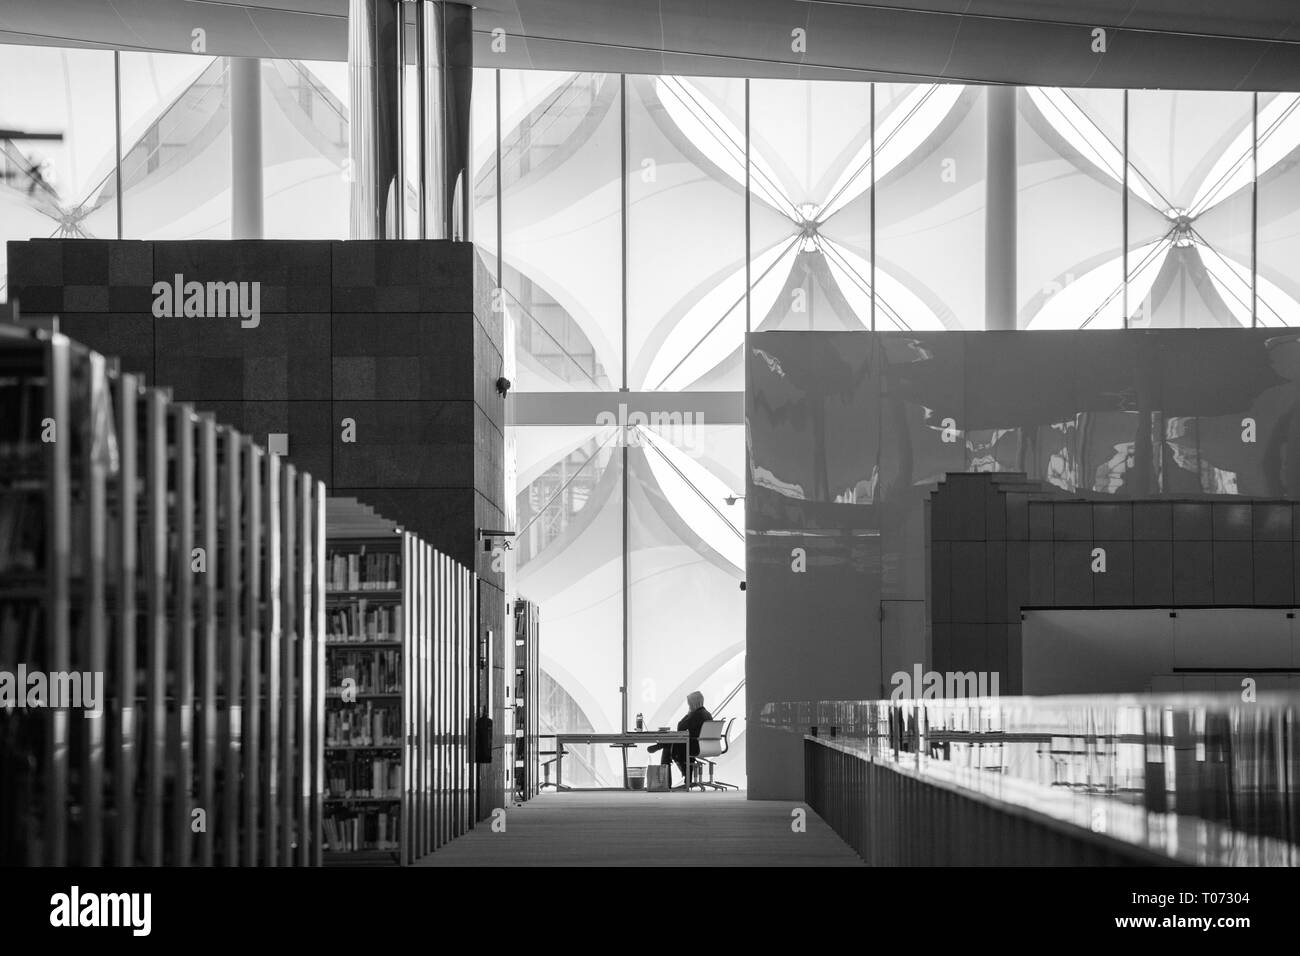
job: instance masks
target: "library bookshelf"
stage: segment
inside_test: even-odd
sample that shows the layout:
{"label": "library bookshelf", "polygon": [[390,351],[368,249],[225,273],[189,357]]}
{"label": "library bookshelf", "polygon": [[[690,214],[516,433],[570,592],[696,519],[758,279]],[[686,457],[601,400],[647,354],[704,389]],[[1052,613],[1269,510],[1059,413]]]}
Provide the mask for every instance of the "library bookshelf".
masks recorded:
{"label": "library bookshelf", "polygon": [[117,368],[115,362],[50,331],[0,325],[0,671],[64,675],[64,688],[101,681],[100,714],[29,698],[0,716],[0,864],[79,865],[312,865],[320,863],[320,715],[324,656],[324,486],[243,435]]}
{"label": "library bookshelf", "polygon": [[540,611],[537,604],[518,597],[512,604],[514,635],[510,671],[513,675],[514,688],[513,699],[514,728],[512,749],[513,781],[513,799],[520,804],[536,796],[540,791],[539,716],[539,628]]}
{"label": "library bookshelf", "polygon": [[[474,574],[410,533],[371,513],[370,520],[348,520],[349,532],[328,537],[326,559],[326,645],[324,837],[326,865],[410,864],[472,827],[473,783],[469,730],[473,706]],[[358,505],[341,499],[330,499],[335,514]]]}

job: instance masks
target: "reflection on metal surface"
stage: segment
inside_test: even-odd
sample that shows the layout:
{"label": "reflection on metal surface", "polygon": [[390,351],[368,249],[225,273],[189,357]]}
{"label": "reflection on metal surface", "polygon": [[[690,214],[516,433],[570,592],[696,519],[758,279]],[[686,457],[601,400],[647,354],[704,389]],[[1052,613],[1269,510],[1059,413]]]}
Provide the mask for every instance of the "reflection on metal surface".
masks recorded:
{"label": "reflection on metal surface", "polygon": [[391,0],[350,0],[348,56],[351,89],[349,169],[348,174],[351,187],[351,212],[350,239],[399,239],[400,208],[398,186],[401,182],[398,11],[402,8]]}
{"label": "reflection on metal surface", "polygon": [[1300,765],[1300,698],[1293,695],[1263,695],[1248,703],[1233,695],[989,698],[957,700],[767,702],[760,708],[763,729],[816,735],[819,741],[908,775],[996,800],[1014,809],[1039,813],[1181,861],[1209,865],[1300,865],[1300,796],[1292,785]]}
{"label": "reflection on metal surface", "polygon": [[[407,23],[407,5],[396,0],[350,0],[348,60],[351,86],[350,137],[351,239],[390,239],[408,237],[467,240],[469,209],[469,119],[472,76],[470,7],[461,4],[419,0],[414,6],[414,24]],[[405,223],[408,180],[414,191],[412,225]],[[406,96],[408,63],[414,64],[412,97]],[[408,56],[408,26],[413,26],[414,45]],[[403,169],[407,157],[415,168]],[[417,137],[417,144],[407,144],[410,135]]]}
{"label": "reflection on metal surface", "polygon": [[419,0],[415,5],[415,58],[419,141],[417,177],[418,235],[422,238],[468,240],[470,216],[469,161],[469,124],[472,77],[472,45],[471,8],[463,4]]}
{"label": "reflection on metal surface", "polygon": [[[756,332],[747,337],[746,599],[749,688],[754,699],[875,697],[896,665],[882,666],[882,601],[928,601],[927,500],[947,475],[971,472],[1021,473],[1029,481],[1068,495],[1108,502],[1243,496],[1300,499],[1300,332],[1261,328],[1029,332]],[[928,668],[1006,670],[1005,690],[1017,690],[1021,664],[1013,657],[946,661],[951,643],[915,625],[907,635],[925,643]],[[796,751],[754,725],[750,769],[771,754],[773,787],[789,777]],[[990,628],[980,628],[963,646],[1012,646]],[[798,574],[795,549],[804,548],[810,573]]]}
{"label": "reflection on metal surface", "polygon": [[909,334],[757,333],[750,340],[748,417],[751,430],[751,471],[757,492],[751,508],[772,507],[772,496],[844,502],[844,489],[875,487],[886,497],[953,471],[1019,471],[1072,492],[1142,496],[1178,493],[1300,495],[1300,455],[1286,453],[1300,435],[1300,334],[1249,330],[1172,330],[1165,332],[1052,332],[1010,336],[960,333]]}

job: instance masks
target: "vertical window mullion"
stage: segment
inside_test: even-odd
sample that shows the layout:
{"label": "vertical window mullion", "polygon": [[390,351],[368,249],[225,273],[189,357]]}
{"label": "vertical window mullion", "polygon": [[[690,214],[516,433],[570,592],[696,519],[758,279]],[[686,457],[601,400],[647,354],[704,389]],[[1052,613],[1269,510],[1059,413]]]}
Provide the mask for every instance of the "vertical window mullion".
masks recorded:
{"label": "vertical window mullion", "polygon": [[124,199],[122,185],[122,131],[120,51],[114,50],[113,54],[114,70],[114,135],[115,141],[114,168],[116,203],[116,234],[118,239],[125,239],[123,230],[124,216],[123,207]]}

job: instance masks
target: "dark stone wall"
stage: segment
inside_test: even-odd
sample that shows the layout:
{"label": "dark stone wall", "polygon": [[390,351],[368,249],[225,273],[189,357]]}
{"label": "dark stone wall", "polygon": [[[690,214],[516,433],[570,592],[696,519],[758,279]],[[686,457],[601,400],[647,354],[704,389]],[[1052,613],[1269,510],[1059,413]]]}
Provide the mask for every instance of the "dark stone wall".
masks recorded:
{"label": "dark stone wall", "polygon": [[[123,367],[266,443],[268,433],[288,434],[288,459],[326,482],[332,495],[355,496],[478,573],[481,583],[480,628],[494,634],[494,662],[504,660],[505,583],[477,542],[478,527],[504,528],[504,399],[494,387],[503,370],[503,315],[490,309],[492,281],[471,244],[445,241],[199,241],[33,240],[8,243],[10,292],[26,316],[58,315],[61,331],[99,352],[120,357]],[[154,317],[153,284],[179,274],[187,281],[260,282],[260,325],[244,329],[238,317]],[[494,714],[497,758],[484,781],[486,806],[499,806],[503,712]],[[356,421],[356,442],[343,442],[342,420]]]}
{"label": "dark stone wall", "polygon": [[[1110,608],[1293,607],[1300,590],[1296,577],[1300,505],[1287,500],[1244,499],[1239,497],[1121,501],[1074,498],[1048,486],[1013,474],[950,474],[930,495],[932,661],[935,671],[999,671],[1003,693],[1021,692],[1021,608]],[[1093,572],[1093,550],[1104,549],[1105,572]],[[1229,635],[1224,635],[1225,650],[1233,645]]]}

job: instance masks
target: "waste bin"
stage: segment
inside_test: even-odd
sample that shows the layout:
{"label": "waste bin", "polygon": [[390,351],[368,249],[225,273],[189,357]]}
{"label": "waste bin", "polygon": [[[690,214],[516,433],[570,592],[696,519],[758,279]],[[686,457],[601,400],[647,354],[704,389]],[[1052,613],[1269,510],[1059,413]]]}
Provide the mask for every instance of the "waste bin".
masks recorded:
{"label": "waste bin", "polygon": [[627,769],[626,785],[628,789],[635,790],[641,790],[645,789],[646,781],[646,767],[637,767],[629,766]]}
{"label": "waste bin", "polygon": [[647,791],[671,791],[671,765],[653,765],[646,768]]}

